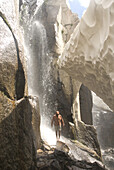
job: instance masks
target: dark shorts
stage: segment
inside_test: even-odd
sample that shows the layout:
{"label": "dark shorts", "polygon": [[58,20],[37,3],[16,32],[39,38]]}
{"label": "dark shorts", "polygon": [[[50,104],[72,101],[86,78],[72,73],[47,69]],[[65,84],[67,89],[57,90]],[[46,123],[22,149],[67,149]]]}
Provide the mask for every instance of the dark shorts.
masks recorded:
{"label": "dark shorts", "polygon": [[59,125],[55,126],[55,131],[61,131],[61,127],[62,126]]}

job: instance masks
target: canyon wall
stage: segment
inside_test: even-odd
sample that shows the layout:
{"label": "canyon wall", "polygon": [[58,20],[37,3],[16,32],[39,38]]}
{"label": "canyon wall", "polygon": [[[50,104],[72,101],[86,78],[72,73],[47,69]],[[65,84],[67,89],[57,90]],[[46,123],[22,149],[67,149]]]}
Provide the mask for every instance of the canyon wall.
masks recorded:
{"label": "canyon wall", "polygon": [[[35,68],[35,75],[38,74],[40,73],[41,77],[37,79],[36,75],[35,77],[35,87],[37,83],[37,90],[36,95],[40,95],[40,107],[44,107],[47,109],[42,111],[42,113],[44,120],[47,116],[50,120],[48,119],[47,123],[51,122],[51,119],[56,110],[59,110],[64,118],[65,122],[65,126],[63,130],[63,135],[74,138],[75,134],[73,135],[70,127],[69,122],[75,122],[76,119],[81,120],[80,111],[79,96],[79,92],[81,84],[79,81],[75,80],[68,74],[64,71],[58,68],[56,64],[58,57],[63,49],[65,45],[70,39],[70,35],[73,31],[76,26],[78,26],[79,20],[77,14],[73,14],[66,5],[65,1],[59,2],[61,1],[54,1],[48,0],[50,1],[42,1],[41,6],[37,6],[36,0],[29,4],[26,0],[21,6],[21,23],[23,27],[24,31],[25,42],[27,47],[27,50],[31,58],[34,63],[33,69],[29,67],[28,70],[32,76],[32,72]],[[42,81],[46,83],[45,75],[41,73],[44,72],[48,77],[48,71],[50,72],[47,82],[46,86],[41,87]],[[42,40],[41,36],[45,36],[45,41],[48,45],[44,47],[41,42]],[[50,57],[51,61],[49,68],[51,64],[51,67],[49,71],[46,66],[49,64]],[[81,133],[81,126],[78,129],[78,124],[77,124],[78,132]],[[92,130],[95,128],[91,125],[90,129]],[[45,51],[45,56],[40,51]],[[84,135],[79,135],[79,139],[81,137]],[[90,111],[91,109],[91,101],[90,102]],[[44,33],[41,32],[41,27]],[[87,98],[91,97],[89,94]],[[45,72],[46,68],[47,70],[46,74]],[[90,112],[91,120],[92,116]],[[85,139],[83,137],[83,142]],[[44,59],[40,57],[44,57]],[[33,79],[34,73],[32,77]],[[67,15],[67,20],[66,18]]]}
{"label": "canyon wall", "polygon": [[113,0],[109,0],[111,1],[91,1],[89,6],[78,25],[74,30],[73,34],[72,34],[70,39],[66,45],[58,61],[58,64],[60,68],[65,70],[71,77],[81,82],[91,90],[95,92],[113,111],[114,109],[114,74],[114,59],[113,54],[114,48],[113,44],[114,38],[113,39],[114,21],[113,22],[114,14],[114,4]]}
{"label": "canyon wall", "polygon": [[[96,5],[93,0],[92,4],[92,8],[87,9],[93,14],[91,16],[87,10],[84,17],[79,21],[77,14],[73,14],[68,8],[65,1],[57,0],[39,1],[40,6],[36,0],[18,1],[4,1],[2,0],[0,11],[0,33],[1,39],[0,74],[0,137],[0,157],[2,161],[0,168],[13,169],[36,169],[36,149],[40,148],[41,144],[40,129],[40,111],[42,115],[43,108],[40,106],[45,106],[45,116],[51,118],[55,111],[59,110],[65,121],[65,127],[62,133],[66,136],[77,140],[87,147],[88,147],[95,151],[99,157],[101,156],[99,144],[98,144],[96,132],[93,126],[85,124],[92,124],[92,114],[91,116],[92,102],[91,93],[87,88],[94,91],[112,108],[113,106],[113,95],[112,72],[113,68],[112,49],[112,33],[113,23],[112,19],[113,11],[113,3],[109,3]],[[34,82],[33,87],[36,86],[36,96],[32,96],[28,96],[28,87],[29,81],[31,84],[34,76]],[[104,29],[100,28],[97,22],[101,22],[103,28],[104,22],[104,15],[106,15],[108,24],[107,23],[108,32]],[[31,56],[33,60],[33,73],[29,68],[25,60]],[[100,38],[106,41],[96,40],[96,30],[99,31]],[[69,122],[76,124],[74,130],[72,133]],[[84,90],[87,100],[83,100]],[[110,48],[107,47],[107,41],[110,42]],[[40,62],[45,59],[44,66]],[[50,70],[46,69],[48,64],[49,64]],[[99,9],[102,15],[99,18]],[[98,13],[97,17],[95,21],[95,14]],[[46,58],[42,58],[42,54],[44,54]],[[44,74],[48,76],[46,80],[45,79]],[[40,100],[37,96],[40,92]],[[86,107],[86,113],[82,108]],[[58,65],[56,64],[59,56]],[[80,97],[81,104],[78,102]],[[36,57],[39,57],[36,63]],[[31,74],[27,74],[29,70]],[[83,86],[82,83],[87,86],[88,87]],[[91,34],[88,33],[90,29]],[[45,72],[42,71],[46,68]],[[108,15],[110,18],[110,23],[109,20]],[[42,102],[45,105],[41,105]],[[22,29],[19,24],[23,27]],[[109,61],[107,58],[108,55]]]}

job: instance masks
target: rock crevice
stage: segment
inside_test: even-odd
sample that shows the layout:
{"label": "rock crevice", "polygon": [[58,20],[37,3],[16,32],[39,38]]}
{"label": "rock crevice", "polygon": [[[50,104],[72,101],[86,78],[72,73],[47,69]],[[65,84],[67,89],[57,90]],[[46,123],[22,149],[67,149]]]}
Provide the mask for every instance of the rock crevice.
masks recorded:
{"label": "rock crevice", "polygon": [[[17,100],[23,97],[24,96],[25,82],[25,77],[22,63],[21,62],[19,54],[19,49],[17,40],[13,32],[11,27],[6,18],[4,14],[0,11],[0,16],[8,27],[11,32],[14,39],[16,50],[17,54],[18,66],[16,73],[15,82],[15,97]],[[6,87],[4,87],[0,89],[4,89],[4,94],[5,94],[11,98],[6,89]]]}

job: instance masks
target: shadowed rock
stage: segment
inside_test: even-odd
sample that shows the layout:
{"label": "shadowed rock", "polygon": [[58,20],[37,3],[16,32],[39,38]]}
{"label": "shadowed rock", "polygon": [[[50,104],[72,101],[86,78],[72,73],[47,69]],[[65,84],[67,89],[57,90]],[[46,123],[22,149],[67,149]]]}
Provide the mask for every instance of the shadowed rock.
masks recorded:
{"label": "shadowed rock", "polygon": [[[7,107],[7,113],[9,110],[9,113],[0,123],[0,169],[4,169],[22,170],[22,169],[26,170],[31,169],[35,169],[36,165],[36,141],[35,133],[36,133],[33,129],[32,122],[32,114],[34,114],[33,107],[30,103],[28,98],[26,98],[19,101],[17,102],[19,103],[13,103],[7,99],[4,99],[11,104],[9,109]],[[37,135],[39,135],[39,140],[40,138],[40,132],[38,131],[37,130]],[[38,148],[40,145],[40,141],[37,141]],[[10,112],[10,109],[11,110],[13,111]]]}

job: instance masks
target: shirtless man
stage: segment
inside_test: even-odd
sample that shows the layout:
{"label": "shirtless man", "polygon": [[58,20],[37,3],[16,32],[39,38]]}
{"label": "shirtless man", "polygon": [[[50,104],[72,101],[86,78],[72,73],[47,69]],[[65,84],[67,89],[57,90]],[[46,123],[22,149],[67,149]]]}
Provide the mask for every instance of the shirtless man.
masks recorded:
{"label": "shirtless man", "polygon": [[54,123],[56,134],[56,139],[57,137],[57,133],[59,130],[59,137],[60,139],[61,129],[61,123],[64,127],[64,124],[65,126],[64,121],[62,117],[59,112],[60,111],[56,111],[56,113],[53,117],[51,122],[51,126],[53,126],[53,122]]}

